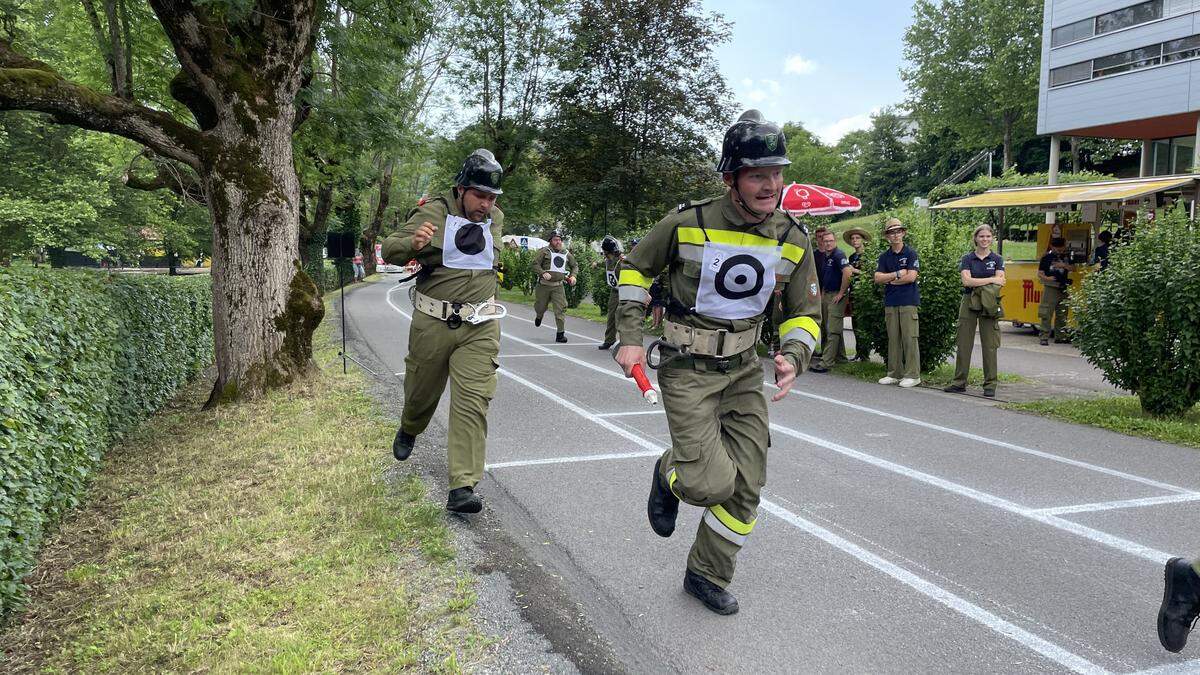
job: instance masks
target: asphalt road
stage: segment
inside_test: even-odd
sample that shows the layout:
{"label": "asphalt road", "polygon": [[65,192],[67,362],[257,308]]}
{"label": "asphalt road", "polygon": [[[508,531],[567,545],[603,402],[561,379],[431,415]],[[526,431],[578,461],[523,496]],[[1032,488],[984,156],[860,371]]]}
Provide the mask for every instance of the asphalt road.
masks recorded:
{"label": "asphalt road", "polygon": [[[982,400],[922,389],[904,391],[843,377],[805,375],[786,400],[770,405],[773,443],[758,525],[740,556],[733,586],[742,610],[732,618],[712,615],[680,588],[686,556],[702,510],[683,505],[676,534],[668,540],[653,535],[646,522],[645,501],[653,459],[670,442],[663,413],[645,404],[608,355],[595,347],[604,327],[568,317],[569,344],[554,344],[553,323],[534,328],[529,307],[513,304],[502,324],[500,381],[489,418],[488,475],[478,490],[500,527],[524,546],[512,565],[547,567],[546,583],[558,583],[593,631],[630,672],[1200,672],[1200,645],[1174,656],[1159,647],[1153,622],[1161,596],[1162,564],[1170,554],[1200,555],[1200,452],[1002,410]],[[406,289],[388,277],[346,296],[351,344],[399,390],[411,311]],[[422,437],[417,452],[434,452],[445,440]]]}

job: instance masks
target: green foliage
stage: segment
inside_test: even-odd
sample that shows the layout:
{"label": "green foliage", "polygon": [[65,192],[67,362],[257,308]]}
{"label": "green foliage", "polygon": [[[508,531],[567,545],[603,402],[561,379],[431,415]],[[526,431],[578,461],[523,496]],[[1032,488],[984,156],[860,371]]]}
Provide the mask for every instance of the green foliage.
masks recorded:
{"label": "green foliage", "polygon": [[21,602],[22,578],[31,570],[46,530],[77,502],[104,449],[165,402],[183,382],[195,377],[212,357],[211,290],[208,277],[124,276],[15,268],[0,271],[0,369],[4,374],[0,387],[0,618]]}
{"label": "green foliage", "polygon": [[[1048,184],[1048,174],[1043,172],[1024,174],[1009,172],[994,177],[980,176],[972,180],[960,183],[939,186],[927,192],[930,202],[936,204],[948,199],[980,194],[990,189],[1013,187],[1044,186]],[[1074,173],[1059,173],[1058,183],[1063,185],[1108,180],[1112,180],[1113,176],[1095,172],[1086,171]]]}
{"label": "green foliage", "polygon": [[589,266],[587,272],[590,277],[589,282],[592,288],[592,296],[593,302],[599,309],[602,316],[607,314],[611,288],[607,283],[605,261],[603,253],[597,255],[597,262],[594,268]]}
{"label": "green foliage", "polygon": [[582,301],[590,295],[595,283],[594,275],[591,267],[592,263],[600,259],[600,255],[591,248],[585,240],[573,243],[569,248],[579,266],[579,272],[574,286],[566,285],[566,293],[569,308],[577,308]]}
{"label": "green foliage", "polygon": [[918,281],[920,293],[920,329],[919,342],[922,372],[929,372],[944,362],[954,352],[957,320],[962,288],[959,267],[960,258],[971,249],[969,223],[939,218],[936,229],[932,224],[927,210],[910,207],[879,215],[872,230],[874,237],[866,246],[863,265],[864,273],[854,277],[851,290],[857,334],[863,338],[859,351],[868,349],[887,356],[887,337],[883,301],[883,286],[874,283],[873,276],[879,256],[887,244],[882,235],[883,224],[888,217],[896,216],[909,227],[905,242],[917,252],[920,262]]}
{"label": "green foliage", "polygon": [[1074,341],[1088,361],[1103,372],[1108,381],[1139,396],[1143,410],[1153,415],[1181,415],[1200,401],[1200,280],[1195,271],[1200,268],[1200,234],[1182,206],[1151,222],[1140,218],[1132,241],[1112,248],[1108,269],[1086,276],[1081,291],[1070,300],[1078,328]]}
{"label": "green foliage", "polygon": [[872,213],[898,204],[913,194],[909,187],[913,173],[909,160],[908,149],[901,140],[907,133],[906,122],[891,109],[879,112],[872,117],[872,127],[861,150],[858,181],[858,197],[862,200],[864,209]]}
{"label": "green foliage", "polygon": [[525,295],[530,295],[533,291],[535,278],[532,267],[532,263],[535,252],[531,250],[518,248],[511,248],[506,246],[501,249],[501,263],[503,267],[504,278],[501,284],[505,290],[518,290]]}
{"label": "green foliage", "polygon": [[828,146],[799,123],[788,122],[783,127],[787,142],[787,155],[792,164],[784,168],[784,183],[794,182],[821,185],[853,194],[858,188],[858,166],[835,147]]}
{"label": "green foliage", "polygon": [[1038,400],[1025,403],[1005,404],[1005,408],[1035,413],[1077,424],[1083,424],[1102,428],[1129,435],[1150,438],[1164,442],[1200,448],[1200,409],[1194,408],[1181,414],[1165,417],[1148,414],[1142,407],[1137,396],[1121,396],[1092,399],[1071,398]]}

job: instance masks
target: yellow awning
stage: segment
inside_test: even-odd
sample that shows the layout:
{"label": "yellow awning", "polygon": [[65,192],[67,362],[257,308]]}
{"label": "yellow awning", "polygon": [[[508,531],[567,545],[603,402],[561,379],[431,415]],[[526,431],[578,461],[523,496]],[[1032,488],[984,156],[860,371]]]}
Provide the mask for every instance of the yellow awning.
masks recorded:
{"label": "yellow awning", "polygon": [[966,209],[1064,205],[1099,202],[1121,202],[1192,184],[1197,179],[1193,177],[1173,177],[1160,179],[1137,179],[1066,185],[995,189],[976,195],[934,205],[932,209]]}

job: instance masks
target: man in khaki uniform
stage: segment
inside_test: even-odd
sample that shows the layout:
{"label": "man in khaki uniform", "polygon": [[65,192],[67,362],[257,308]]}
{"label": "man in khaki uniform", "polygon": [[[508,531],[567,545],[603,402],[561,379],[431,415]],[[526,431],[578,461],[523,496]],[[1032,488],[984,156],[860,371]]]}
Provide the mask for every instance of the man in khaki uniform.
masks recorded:
{"label": "man in khaki uniform", "polygon": [[753,109],[744,113],[725,135],[719,170],[729,190],[723,197],[684,204],[661,220],[626,256],[618,278],[620,347],[616,357],[628,377],[635,365],[647,363],[641,328],[653,280],[668,269],[670,294],[659,353],[659,382],[672,440],[672,446],[655,463],[647,509],[652,530],[664,538],[673,534],[680,500],[706,510],[689,555],[684,580],[684,590],[721,615],[738,611],[737,601],[726,588],[732,582],[737,554],[754,528],[760,493],[766,477],[768,413],[762,390],[762,365],[755,351],[767,306],[777,286],[782,287],[781,348],[773,363],[778,391],[772,400],[781,400],[807,366],[819,338],[820,296],[806,228],[776,208],[783,186],[782,167],[788,163],[783,132]]}
{"label": "man in khaki uniform", "polygon": [[605,281],[609,291],[605,337],[602,344],[597,347],[601,350],[610,349],[617,339],[617,319],[619,300],[619,295],[617,289],[617,282],[620,264],[623,259],[620,241],[608,234],[602,241],[601,248],[603,259],[593,263],[593,267],[603,263],[605,270]]}
{"label": "man in khaki uniform", "polygon": [[402,462],[410,456],[417,436],[427,428],[449,379],[451,391],[448,439],[449,492],[447,509],[463,513],[478,513],[483,505],[473,488],[483,477],[488,407],[496,389],[500,326],[493,318],[499,313],[494,301],[504,213],[496,206],[503,170],[490,151],[478,149],[467,158],[450,192],[420,201],[403,226],[384,241],[381,255],[389,263],[401,266],[414,259],[422,265],[416,283],[406,362],[402,421],[393,444],[394,457]]}
{"label": "man in khaki uniform", "polygon": [[552,230],[548,235],[549,246],[540,249],[533,259],[533,268],[538,281],[535,291],[535,326],[540,326],[548,305],[553,309],[556,325],[556,342],[566,343],[565,328],[565,314],[567,306],[566,292],[563,286],[564,280],[572,286],[577,282],[578,265],[572,253],[564,249],[561,233]]}

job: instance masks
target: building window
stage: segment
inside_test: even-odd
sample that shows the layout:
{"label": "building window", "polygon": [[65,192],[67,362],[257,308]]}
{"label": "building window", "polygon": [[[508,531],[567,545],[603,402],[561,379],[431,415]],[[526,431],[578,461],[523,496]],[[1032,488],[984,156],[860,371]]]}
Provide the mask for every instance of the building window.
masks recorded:
{"label": "building window", "polygon": [[1052,30],[1051,39],[1051,46],[1056,47],[1092,37],[1094,36],[1095,21],[1094,17],[1085,20],[1066,25]]}
{"label": "building window", "polygon": [[1093,63],[1093,78],[1097,78],[1155,65],[1161,63],[1162,44],[1131,50],[1108,56],[1095,59]]}
{"label": "building window", "polygon": [[1095,33],[1098,35],[1159,19],[1163,17],[1163,0],[1152,0],[1101,15],[1096,18]]}
{"label": "building window", "polygon": [[1090,61],[1052,69],[1050,72],[1050,86],[1053,87],[1086,80],[1091,79],[1092,75],[1092,64]]}
{"label": "building window", "polygon": [[1170,62],[1194,58],[1200,54],[1200,35],[1175,40],[1163,43],[1163,62]]}
{"label": "building window", "polygon": [[1158,139],[1153,141],[1153,175],[1158,176],[1191,173],[1193,166],[1195,136],[1183,136],[1167,139]]}

